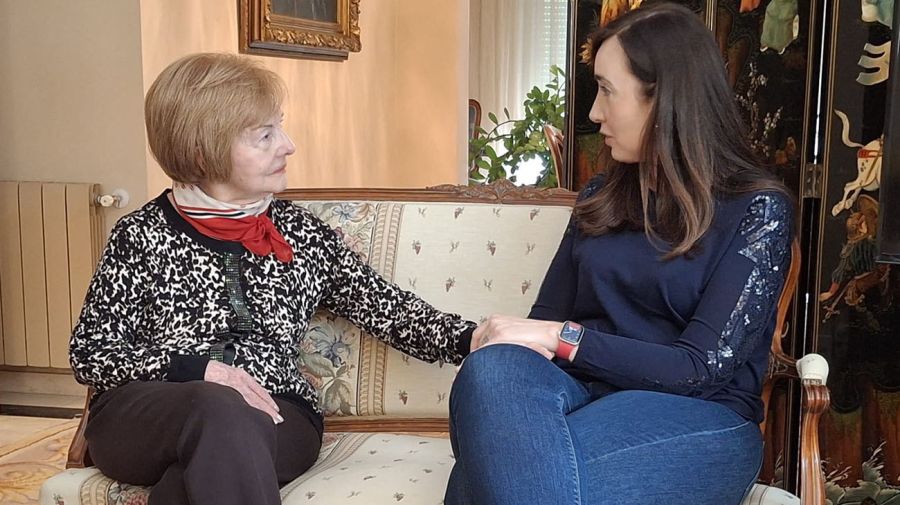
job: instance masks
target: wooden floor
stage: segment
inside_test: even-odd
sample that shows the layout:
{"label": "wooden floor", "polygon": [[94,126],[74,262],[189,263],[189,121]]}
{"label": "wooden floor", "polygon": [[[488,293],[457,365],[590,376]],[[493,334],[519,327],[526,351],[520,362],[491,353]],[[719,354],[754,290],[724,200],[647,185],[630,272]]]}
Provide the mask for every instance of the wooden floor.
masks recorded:
{"label": "wooden floor", "polygon": [[16,441],[32,437],[36,434],[49,428],[67,423],[67,419],[52,418],[0,415],[0,447],[6,446]]}
{"label": "wooden floor", "polygon": [[46,479],[65,469],[66,452],[77,425],[77,419],[0,415],[0,504],[38,505],[40,488]]}

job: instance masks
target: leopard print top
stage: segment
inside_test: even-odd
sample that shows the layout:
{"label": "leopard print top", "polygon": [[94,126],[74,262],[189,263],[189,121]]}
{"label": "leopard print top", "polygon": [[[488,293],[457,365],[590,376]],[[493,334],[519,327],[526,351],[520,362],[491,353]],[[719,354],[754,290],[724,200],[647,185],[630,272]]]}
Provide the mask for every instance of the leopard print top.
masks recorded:
{"label": "leopard print top", "polygon": [[168,200],[167,192],[121,219],[115,226],[93,278],[70,343],[70,360],[77,382],[92,386],[98,394],[133,381],[183,380],[168,376],[180,358],[204,356],[219,339],[215,336],[234,327],[237,317],[230,301],[224,274],[226,261],[240,264],[240,282],[252,320],[252,329],[235,343],[236,353],[233,364],[251,374],[270,394],[298,395],[321,414],[316,391],[297,369],[298,344],[304,337],[311,317],[318,307],[329,310],[396,348],[422,360],[459,363],[467,352],[474,323],[439,311],[415,295],[388,282],[351,252],[331,228],[309,212],[286,201],[274,201],[269,212],[274,223],[294,249],[293,262],[281,263],[273,255],[259,256],[247,252],[239,243],[218,241],[202,235],[184,221]]}

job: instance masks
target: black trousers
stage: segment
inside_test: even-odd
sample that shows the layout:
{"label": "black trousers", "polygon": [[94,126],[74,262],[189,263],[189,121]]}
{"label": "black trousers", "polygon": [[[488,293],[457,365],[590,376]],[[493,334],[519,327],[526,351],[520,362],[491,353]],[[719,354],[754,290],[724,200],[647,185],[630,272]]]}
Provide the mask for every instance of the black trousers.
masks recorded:
{"label": "black trousers", "polygon": [[202,381],[187,382],[133,382],[104,393],[91,409],[85,435],[92,460],[105,475],[119,481],[137,485],[153,486],[148,505],[280,505],[279,486],[289,482],[311,467],[317,458],[321,444],[321,437],[306,412],[290,402],[276,398],[284,422],[276,425],[270,416],[248,405],[237,391],[225,386]]}

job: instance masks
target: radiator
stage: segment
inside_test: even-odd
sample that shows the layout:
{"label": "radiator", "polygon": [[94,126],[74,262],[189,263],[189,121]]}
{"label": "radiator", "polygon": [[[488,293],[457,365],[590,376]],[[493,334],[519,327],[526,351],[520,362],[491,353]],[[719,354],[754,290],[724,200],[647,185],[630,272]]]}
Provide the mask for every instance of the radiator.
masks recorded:
{"label": "radiator", "polygon": [[94,203],[99,189],[97,184],[25,182],[0,182],[0,366],[68,369],[68,344],[73,326],[77,319],[103,242],[101,220]]}

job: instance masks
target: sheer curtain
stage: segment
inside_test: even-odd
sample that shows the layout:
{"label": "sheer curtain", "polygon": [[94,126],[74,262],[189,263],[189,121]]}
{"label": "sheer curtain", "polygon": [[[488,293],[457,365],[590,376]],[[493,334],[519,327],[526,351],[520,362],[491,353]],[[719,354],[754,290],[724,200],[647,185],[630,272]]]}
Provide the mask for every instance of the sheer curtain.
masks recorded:
{"label": "sheer curtain", "polygon": [[481,103],[483,113],[482,126],[487,127],[487,114],[492,111],[502,120],[504,107],[508,108],[512,119],[521,118],[524,110],[523,103],[529,90],[534,86],[542,86],[551,80],[549,69],[552,64],[565,68],[567,22],[567,0],[470,0],[470,68],[469,95]]}
{"label": "sheer curtain", "polygon": [[[500,123],[506,119],[502,109],[507,108],[512,119],[524,118],[524,103],[527,93],[535,86],[543,87],[551,79],[550,66],[554,64],[565,70],[568,0],[470,0],[470,41],[469,96],[479,101],[483,110],[481,126],[489,131],[493,125],[488,118],[489,113],[495,113]],[[529,184],[535,181],[543,167],[538,160],[531,160],[537,162],[521,166],[517,177],[518,183]],[[499,154],[504,150],[503,146],[494,146]]]}

